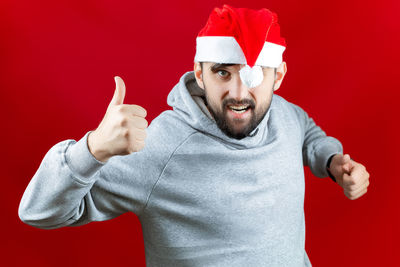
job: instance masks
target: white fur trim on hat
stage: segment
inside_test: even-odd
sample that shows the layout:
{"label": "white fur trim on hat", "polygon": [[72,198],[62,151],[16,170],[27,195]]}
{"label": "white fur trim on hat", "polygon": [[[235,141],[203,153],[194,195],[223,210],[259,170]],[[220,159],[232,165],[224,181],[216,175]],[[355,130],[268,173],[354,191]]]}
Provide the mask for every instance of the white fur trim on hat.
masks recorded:
{"label": "white fur trim on hat", "polygon": [[270,67],[276,68],[277,67],[282,63],[282,55],[286,47],[273,43],[269,42],[265,42],[263,47],[256,61],[255,65]]}
{"label": "white fur trim on hat", "polygon": [[[196,54],[194,60],[196,62],[213,62],[220,63],[243,64],[247,64],[245,56],[242,50],[234,37],[228,36],[204,36],[196,38]],[[255,65],[277,68],[282,62],[282,55],[286,47],[266,41],[256,61]]]}
{"label": "white fur trim on hat", "polygon": [[242,64],[246,64],[246,59],[244,54],[242,50],[237,42],[234,37],[224,36],[206,36],[202,37],[196,37],[196,49],[195,62],[210,62],[223,63]]}

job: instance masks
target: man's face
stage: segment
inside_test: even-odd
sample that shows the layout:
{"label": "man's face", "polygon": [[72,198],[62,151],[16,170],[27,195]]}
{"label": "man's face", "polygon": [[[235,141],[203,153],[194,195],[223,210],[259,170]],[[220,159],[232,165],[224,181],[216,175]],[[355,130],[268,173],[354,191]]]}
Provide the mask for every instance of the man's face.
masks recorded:
{"label": "man's face", "polygon": [[233,64],[221,64],[204,62],[201,69],[203,90],[205,90],[206,104],[220,129],[228,136],[239,140],[245,137],[255,129],[262,120],[269,109],[273,95],[275,78],[275,68],[263,67],[264,78],[261,84],[254,88],[248,88],[242,82],[239,75],[239,70],[245,65]]}

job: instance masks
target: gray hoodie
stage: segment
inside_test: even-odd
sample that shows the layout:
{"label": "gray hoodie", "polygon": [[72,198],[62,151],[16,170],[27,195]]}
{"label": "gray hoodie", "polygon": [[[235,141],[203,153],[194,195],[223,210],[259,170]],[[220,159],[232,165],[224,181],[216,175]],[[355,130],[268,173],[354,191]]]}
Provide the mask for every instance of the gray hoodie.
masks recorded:
{"label": "gray hoodie", "polygon": [[78,226],[94,221],[109,220],[127,212],[133,212],[139,217],[142,226],[147,266],[177,267],[182,266],[299,266],[311,266],[305,248],[304,191],[304,166],[308,166],[316,177],[327,177],[326,164],[329,157],[337,153],[343,153],[342,145],[337,139],[327,136],[301,108],[274,93],[268,113],[249,137],[239,140],[228,137],[220,130],[204,104],[203,92],[197,85],[192,71],[184,74],[168,96],[167,103],[174,109],[164,111],[149,124],[145,149],[125,156],[114,156],[105,163],[96,160],[88,149],[87,138],[89,131],[78,141],[71,139],[57,143],[47,152],[25,191],[19,205],[19,218],[28,225],[44,229],[52,229],[67,226]]}

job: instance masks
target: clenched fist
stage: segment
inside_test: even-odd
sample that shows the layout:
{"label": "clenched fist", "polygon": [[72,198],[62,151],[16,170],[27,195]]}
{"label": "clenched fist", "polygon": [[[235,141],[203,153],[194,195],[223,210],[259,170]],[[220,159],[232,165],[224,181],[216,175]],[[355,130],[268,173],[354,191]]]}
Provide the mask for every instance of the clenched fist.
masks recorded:
{"label": "clenched fist", "polygon": [[343,154],[336,154],[332,159],[329,170],[336,179],[337,183],[342,187],[345,195],[347,197],[351,200],[355,200],[365,194],[370,183],[369,180],[370,176],[365,167],[361,164],[356,162],[351,159],[349,154],[341,155]]}
{"label": "clenched fist", "polygon": [[105,116],[95,131],[91,132],[88,136],[88,146],[90,151],[97,160],[105,162],[111,157],[117,155],[126,155],[140,150],[145,146],[146,130],[148,123],[145,118],[147,114],[146,110],[140,106],[134,105],[123,104],[126,91],[124,81],[119,77],[115,76],[116,88],[112,99],[107,109]]}

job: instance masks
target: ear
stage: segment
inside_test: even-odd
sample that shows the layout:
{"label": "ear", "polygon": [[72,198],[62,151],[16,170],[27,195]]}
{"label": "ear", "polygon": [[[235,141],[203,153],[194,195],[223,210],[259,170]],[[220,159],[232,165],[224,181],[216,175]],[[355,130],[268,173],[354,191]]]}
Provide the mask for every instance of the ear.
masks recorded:
{"label": "ear", "polygon": [[[200,88],[204,90],[203,78],[202,74],[202,70],[199,62],[195,62],[194,65],[194,73],[196,80],[197,83]],[[204,64],[203,62],[203,66],[204,68]]]}
{"label": "ear", "polygon": [[274,91],[278,90],[280,86],[287,71],[287,67],[286,62],[282,62],[278,67],[277,69],[276,78],[274,84]]}

